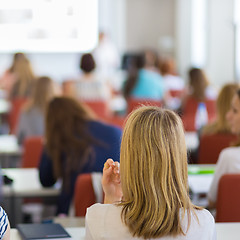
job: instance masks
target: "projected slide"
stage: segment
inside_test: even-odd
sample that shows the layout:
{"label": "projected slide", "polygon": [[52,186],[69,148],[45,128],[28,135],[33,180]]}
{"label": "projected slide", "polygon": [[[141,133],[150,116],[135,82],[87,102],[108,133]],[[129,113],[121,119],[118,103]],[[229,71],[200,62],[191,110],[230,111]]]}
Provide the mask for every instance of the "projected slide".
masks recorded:
{"label": "projected slide", "polygon": [[18,51],[31,52],[77,52],[90,51],[97,45],[98,25],[98,0],[15,0],[1,1],[0,8],[0,52],[14,52]]}

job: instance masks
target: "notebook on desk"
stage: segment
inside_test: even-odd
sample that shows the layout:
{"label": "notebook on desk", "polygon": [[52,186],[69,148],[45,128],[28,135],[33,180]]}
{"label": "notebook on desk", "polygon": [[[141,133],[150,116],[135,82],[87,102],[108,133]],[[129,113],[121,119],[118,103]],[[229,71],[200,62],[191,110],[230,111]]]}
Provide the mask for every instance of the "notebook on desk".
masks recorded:
{"label": "notebook on desk", "polygon": [[71,237],[66,231],[60,224],[52,223],[49,223],[45,224],[19,224],[18,223],[17,228],[23,240],[32,240],[49,239],[53,240],[54,239],[71,239]]}

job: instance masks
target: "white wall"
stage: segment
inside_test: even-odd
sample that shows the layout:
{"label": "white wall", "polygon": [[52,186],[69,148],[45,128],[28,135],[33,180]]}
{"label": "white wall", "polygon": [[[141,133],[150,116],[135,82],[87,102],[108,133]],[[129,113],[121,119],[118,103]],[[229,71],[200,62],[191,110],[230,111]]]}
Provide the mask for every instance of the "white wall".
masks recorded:
{"label": "white wall", "polygon": [[[173,49],[175,29],[175,0],[128,0],[126,3],[126,23],[127,21],[126,30],[126,50],[131,51],[138,50],[146,47],[150,47],[158,50],[164,53],[173,54]],[[163,49],[164,46],[168,47],[168,49]]]}
{"label": "white wall", "polygon": [[[99,0],[99,28],[107,31],[115,42],[120,51],[135,51],[145,47],[150,47],[158,50],[165,54],[176,56],[178,69],[181,75],[185,76],[188,69],[191,65],[191,43],[190,39],[191,5],[191,0]],[[234,74],[233,67],[233,37],[232,16],[233,0],[208,0],[209,6],[208,19],[209,23],[206,31],[208,35],[208,43],[206,69],[211,82],[217,85],[222,84],[233,79]],[[78,64],[80,57],[80,53],[61,53],[55,54],[47,53],[45,54],[33,53],[28,55],[32,61],[35,72],[41,75],[45,74],[51,76],[59,82],[66,78],[76,76],[79,72]],[[0,74],[8,67],[11,61],[12,54],[0,54]],[[164,46],[168,48],[163,49]]]}
{"label": "white wall", "polygon": [[233,10],[233,0],[210,0],[209,3],[209,29],[208,52],[208,57],[207,68],[208,74],[210,79],[214,84],[221,85],[227,82],[234,80],[234,48]]}

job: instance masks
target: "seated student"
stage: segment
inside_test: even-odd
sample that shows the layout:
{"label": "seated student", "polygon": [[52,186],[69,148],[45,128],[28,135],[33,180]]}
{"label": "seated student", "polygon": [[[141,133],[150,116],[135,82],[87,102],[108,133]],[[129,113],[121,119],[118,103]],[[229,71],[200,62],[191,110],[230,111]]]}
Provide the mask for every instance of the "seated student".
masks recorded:
{"label": "seated student", "polygon": [[48,103],[54,95],[54,90],[53,81],[48,77],[41,77],[37,79],[34,90],[33,95],[29,103],[27,103],[20,115],[19,122],[17,128],[17,136],[19,144],[22,144],[25,138],[35,136],[43,136],[44,134],[45,125],[44,121],[45,115],[45,111]]}
{"label": "seated student", "polygon": [[[239,141],[234,145],[236,146],[229,147],[221,151],[217,164],[214,176],[208,195],[209,204],[209,208],[214,208],[216,205],[218,189],[218,186],[220,178],[225,174],[232,173],[239,173],[240,175],[240,141]],[[232,101],[231,107],[226,116],[230,126],[231,132],[239,137],[240,135],[240,89],[238,89],[233,98]]]}
{"label": "seated student", "polygon": [[0,207],[0,239],[3,240],[10,240],[10,226],[6,212],[5,212],[1,206]]}
{"label": "seated student", "polygon": [[226,118],[226,115],[229,110],[231,106],[231,102],[234,95],[239,87],[239,84],[234,83],[231,83],[224,85],[219,93],[216,103],[216,106],[217,116],[215,121],[206,125],[202,130],[201,134],[203,135],[222,134],[230,134],[231,132],[229,124]]}
{"label": "seated student", "polygon": [[63,97],[58,97],[50,101],[46,114],[46,148],[42,154],[39,167],[39,172],[40,180],[43,186],[52,186],[60,177],[62,180],[62,189],[59,197],[57,214],[67,214],[73,196],[75,183],[77,176],[82,173],[101,172],[106,158],[111,157],[119,161],[121,133],[120,129],[97,121],[86,108],[82,104],[71,98]]}
{"label": "seated student", "polygon": [[132,113],[126,123],[122,138],[120,158],[120,173],[118,163],[109,158],[104,166],[102,183],[105,196],[105,204],[96,204],[88,208],[86,218],[86,240],[100,239],[103,235],[105,239],[192,239],[197,240],[216,239],[214,219],[208,211],[193,205],[190,200],[188,192],[188,186],[187,153],[185,143],[183,127],[180,118],[172,111],[154,107],[141,107]]}

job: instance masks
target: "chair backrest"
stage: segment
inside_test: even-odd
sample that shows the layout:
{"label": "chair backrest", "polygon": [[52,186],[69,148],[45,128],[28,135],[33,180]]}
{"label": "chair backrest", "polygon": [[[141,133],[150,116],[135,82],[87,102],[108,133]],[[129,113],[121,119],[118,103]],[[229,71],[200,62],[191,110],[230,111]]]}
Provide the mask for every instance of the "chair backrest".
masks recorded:
{"label": "chair backrest", "polygon": [[[191,97],[189,97],[186,101],[183,111],[182,118],[183,123],[185,131],[196,131],[195,124],[195,118],[198,106],[200,102],[195,99]],[[208,99],[202,102],[206,103],[205,104],[207,109],[208,114],[208,118],[209,122],[213,121],[216,117],[216,102],[217,101]]]}
{"label": "chair backrest", "polygon": [[87,208],[96,203],[98,201],[97,200],[94,189],[92,179],[92,174],[88,173],[90,174],[81,174],[78,176],[75,184],[74,199],[75,215],[78,216],[85,216]]}
{"label": "chair backrest", "polygon": [[222,176],[219,182],[218,193],[217,201],[216,214],[216,222],[240,222],[240,209],[239,205],[240,201],[240,174],[227,174]]}
{"label": "chair backrest", "polygon": [[22,166],[24,168],[37,168],[39,164],[40,159],[43,147],[43,138],[41,137],[30,137],[25,139],[23,147]]}
{"label": "chair backrest", "polygon": [[162,101],[160,100],[145,99],[129,98],[127,102],[128,107],[127,112],[130,113],[135,109],[139,108],[140,107],[142,106],[140,105],[154,106],[161,107],[162,105]]}
{"label": "chair backrest", "polygon": [[9,126],[10,134],[14,134],[16,131],[16,126],[17,126],[20,113],[21,110],[23,106],[28,100],[29,99],[23,98],[17,98],[10,100],[11,104],[11,108],[8,115],[8,122]]}
{"label": "chair backrest", "polygon": [[205,135],[201,136],[200,140],[199,151],[198,159],[198,163],[203,164],[215,164],[217,161],[220,153],[223,148],[229,147],[230,143],[238,139],[237,138],[235,135],[229,134],[213,134],[211,135]]}
{"label": "chair backrest", "polygon": [[94,101],[90,101],[90,100],[88,101],[84,100],[83,102],[91,109],[92,109],[95,114],[100,118],[103,119],[107,118],[110,114],[110,113],[107,102],[105,101],[98,100]]}

